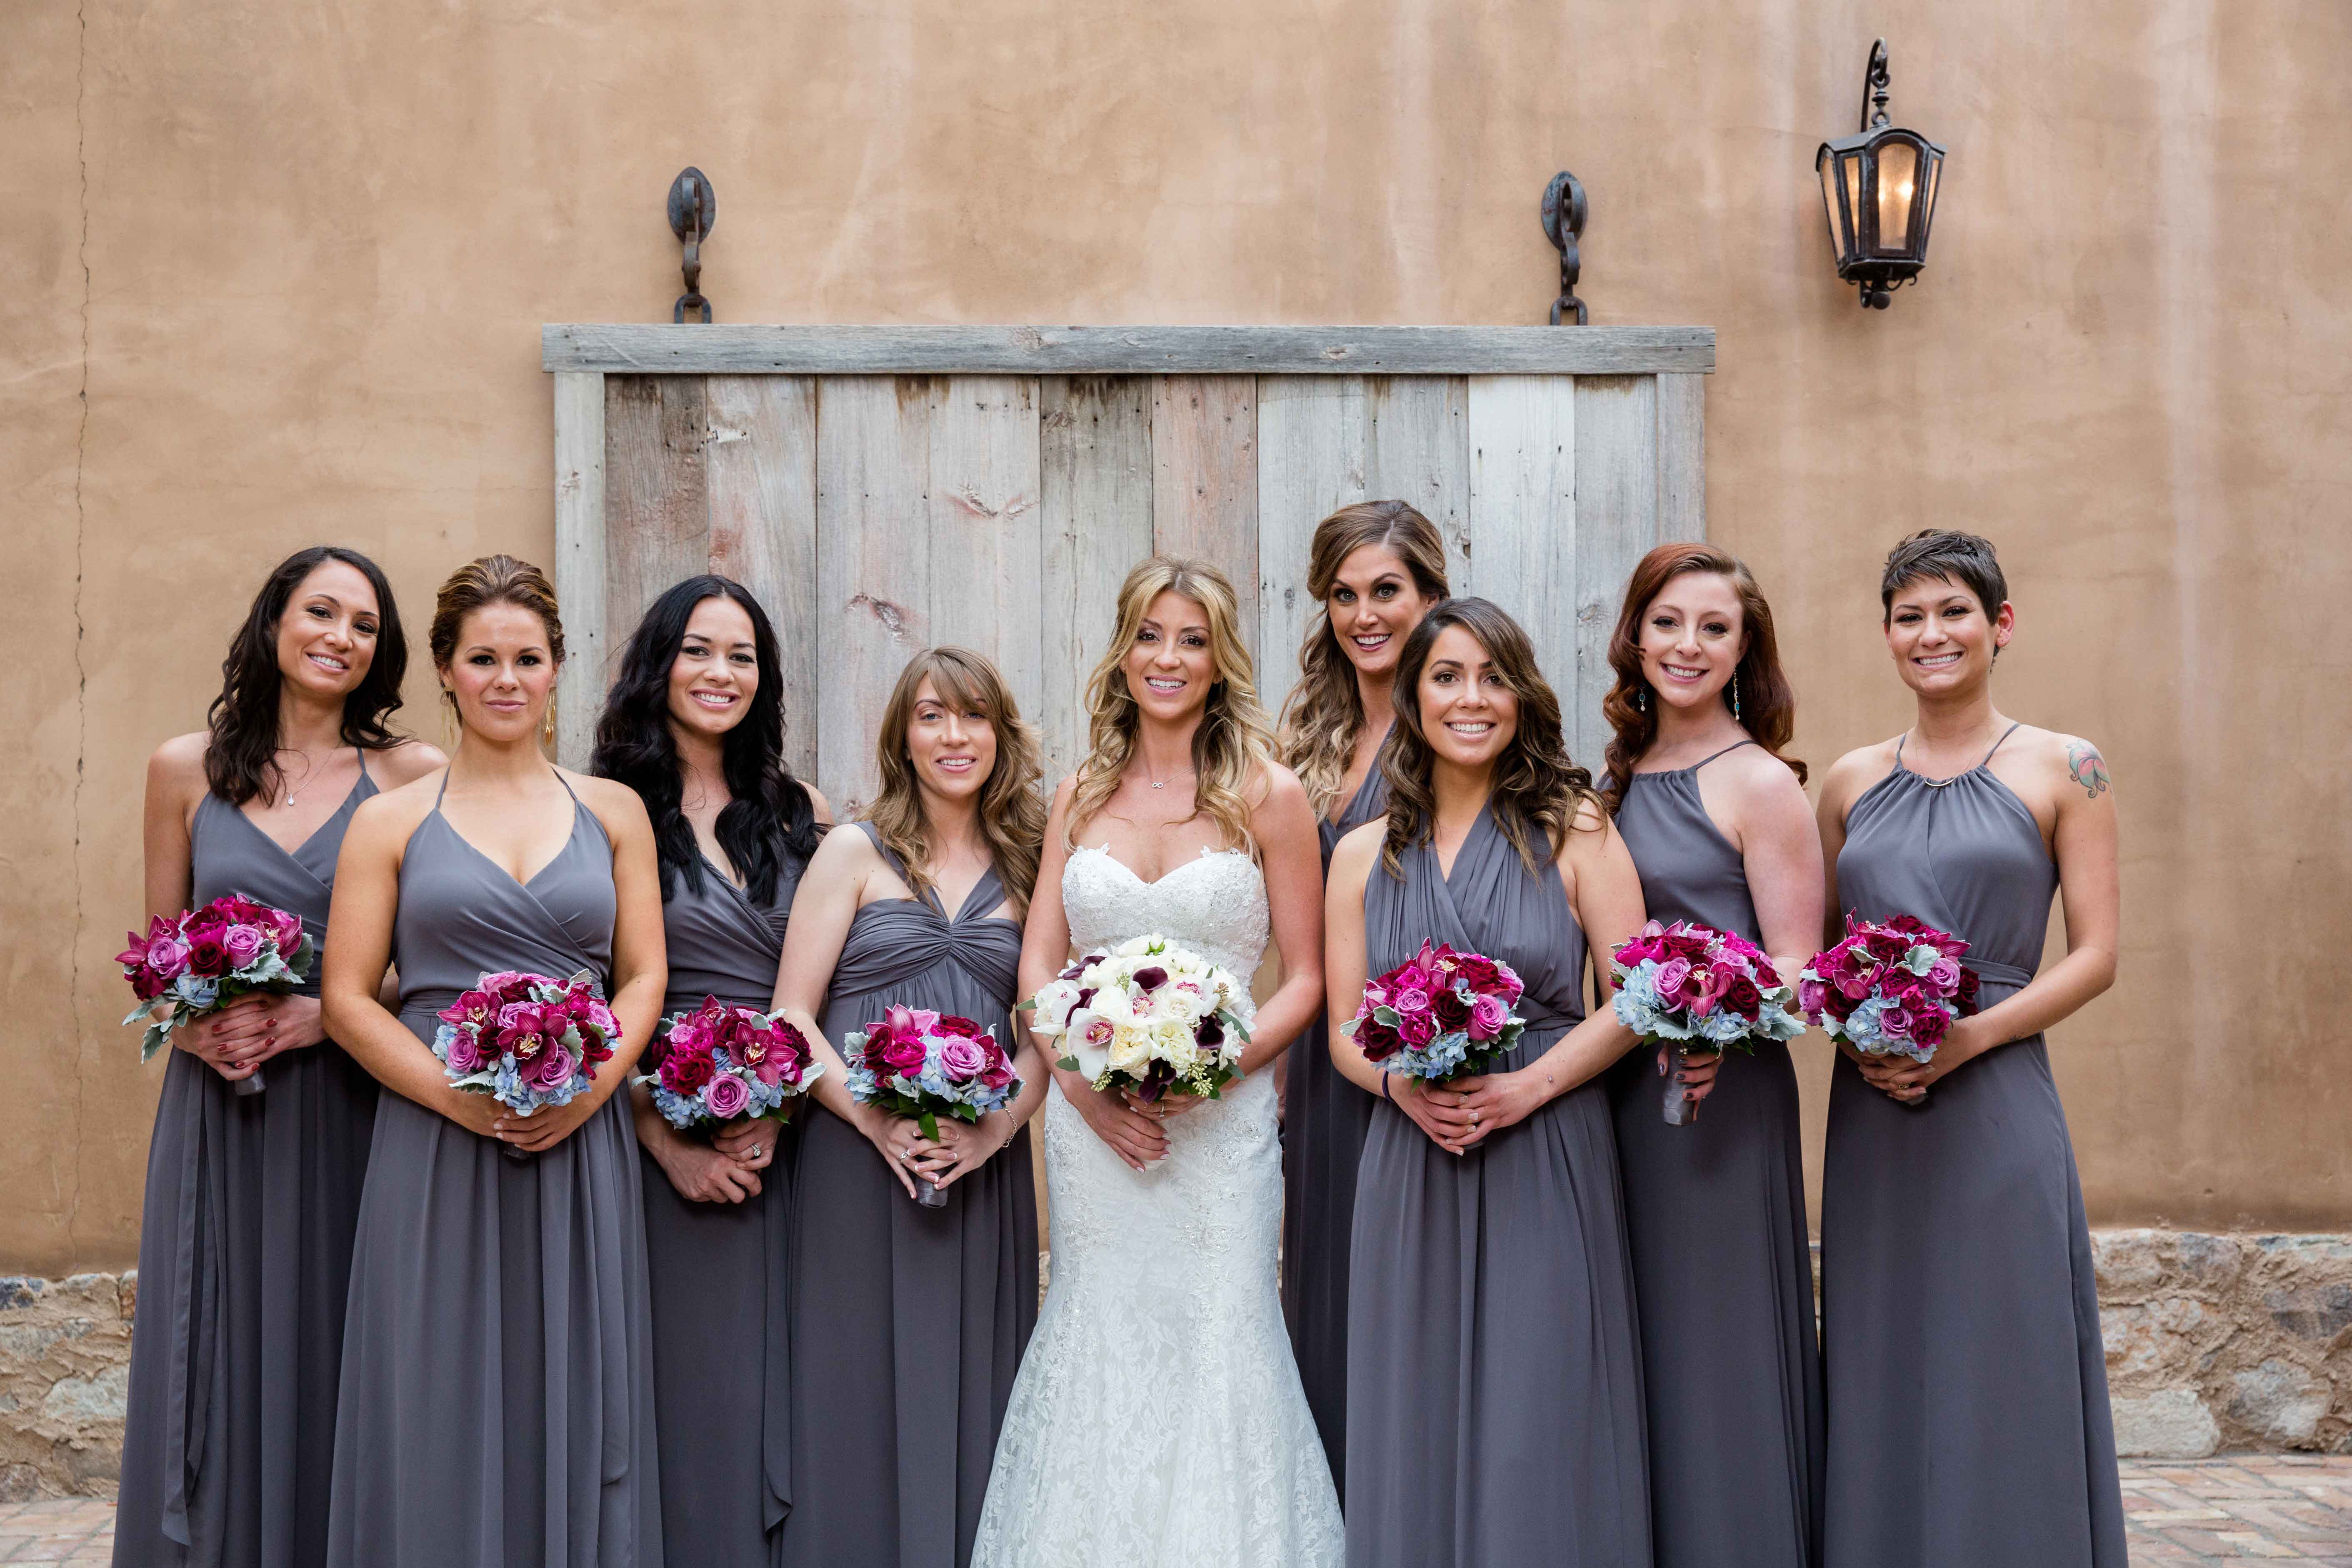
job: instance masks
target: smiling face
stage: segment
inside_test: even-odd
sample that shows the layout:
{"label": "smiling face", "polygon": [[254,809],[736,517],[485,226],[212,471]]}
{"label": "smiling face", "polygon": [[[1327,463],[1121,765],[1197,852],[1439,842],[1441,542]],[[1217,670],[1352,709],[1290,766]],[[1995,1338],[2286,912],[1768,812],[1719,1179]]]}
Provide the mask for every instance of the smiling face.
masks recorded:
{"label": "smiling face", "polygon": [[755,632],[750,615],[730,597],[713,595],[700,600],[694,607],[668,674],[667,711],[673,731],[718,740],[742,721],[760,686]]}
{"label": "smiling face", "polygon": [[550,651],[547,626],[537,614],[509,602],[495,602],[469,611],[459,624],[452,662],[438,672],[444,686],[452,695],[462,724],[493,742],[509,743],[531,738],[541,727],[557,670]]}
{"label": "smiling face", "polygon": [[1733,582],[1724,574],[1689,571],[1667,581],[1646,608],[1639,630],[1639,649],[1644,679],[1663,704],[1687,710],[1710,701],[1724,702],[1723,693],[1746,651],[1748,638],[1741,604]]}
{"label": "smiling face", "polygon": [[309,573],[289,598],[277,627],[276,663],[284,681],[297,689],[338,701],[358,687],[373,663],[382,615],[373,588],[365,575],[347,563],[329,559]]}
{"label": "smiling face", "polygon": [[1440,760],[1465,769],[1489,768],[1516,737],[1519,701],[1484,646],[1465,626],[1447,626],[1433,638],[1415,690],[1421,729],[1432,752]]}
{"label": "smiling face", "polygon": [[1896,588],[1888,607],[1885,635],[1901,679],[1921,698],[1947,697],[1967,690],[1989,677],[1995,651],[2010,640],[2014,628],[2014,611],[2006,602],[1991,616],[1966,585],[1941,576],[1917,578]]}
{"label": "smiling face", "polygon": [[919,790],[949,801],[975,799],[984,790],[997,758],[997,735],[990,717],[974,704],[949,701],[928,675],[918,687],[907,724],[906,749]]}
{"label": "smiling face", "polygon": [[1134,641],[1121,663],[1130,693],[1146,717],[1174,725],[1198,717],[1205,709],[1217,677],[1208,615],[1201,604],[1170,590],[1157,595],[1147,607]]}
{"label": "smiling face", "polygon": [[1324,605],[1335,639],[1352,665],[1362,674],[1379,676],[1393,672],[1406,637],[1433,602],[1421,592],[1407,563],[1386,545],[1362,545],[1345,557]]}

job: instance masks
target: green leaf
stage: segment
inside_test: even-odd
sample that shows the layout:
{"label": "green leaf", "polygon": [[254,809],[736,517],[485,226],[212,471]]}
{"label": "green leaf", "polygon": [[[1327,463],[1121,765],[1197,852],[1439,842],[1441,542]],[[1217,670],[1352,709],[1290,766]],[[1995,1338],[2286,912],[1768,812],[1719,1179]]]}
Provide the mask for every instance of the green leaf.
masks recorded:
{"label": "green leaf", "polygon": [[940,1133],[936,1118],[931,1110],[925,1109],[919,1112],[919,1121],[923,1136],[927,1141],[937,1142]]}
{"label": "green leaf", "polygon": [[1073,1071],[1080,1071],[1080,1065],[1075,1056],[1066,1055],[1055,1059],[1055,1066],[1063,1070]]}
{"label": "green leaf", "polygon": [[165,1022],[152,1025],[144,1032],[142,1043],[142,1064],[150,1060],[155,1053],[168,1044],[171,1024]]}

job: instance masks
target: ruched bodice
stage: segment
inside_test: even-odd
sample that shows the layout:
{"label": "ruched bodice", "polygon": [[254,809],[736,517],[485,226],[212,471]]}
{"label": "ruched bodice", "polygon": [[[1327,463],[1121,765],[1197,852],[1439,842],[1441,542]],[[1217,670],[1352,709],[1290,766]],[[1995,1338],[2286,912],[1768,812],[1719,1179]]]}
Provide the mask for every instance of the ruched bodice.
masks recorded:
{"label": "ruched bodice", "polygon": [[[992,868],[972,888],[952,918],[940,910],[935,891],[919,900],[881,900],[863,905],[854,917],[834,972],[831,998],[861,1002],[897,994],[892,988],[916,984],[945,965],[992,1003],[988,1013],[970,1015],[982,1024],[996,1024],[1000,1041],[1013,1045],[1008,1017],[1017,986],[1022,928],[1017,921],[990,913],[1005,901],[1005,889]],[[899,865],[869,823],[859,825],[897,870]],[[829,1001],[826,1029],[837,1038],[834,1024],[835,1001]],[[858,1028],[868,1019],[861,1016],[845,1026]]]}
{"label": "ruched bodice", "polygon": [[788,851],[782,854],[773,900],[762,906],[706,858],[701,866],[701,887],[698,890],[680,875],[663,908],[668,971],[665,1013],[693,1009],[707,996],[765,1011],[772,1003],[791,906],[807,862]]}

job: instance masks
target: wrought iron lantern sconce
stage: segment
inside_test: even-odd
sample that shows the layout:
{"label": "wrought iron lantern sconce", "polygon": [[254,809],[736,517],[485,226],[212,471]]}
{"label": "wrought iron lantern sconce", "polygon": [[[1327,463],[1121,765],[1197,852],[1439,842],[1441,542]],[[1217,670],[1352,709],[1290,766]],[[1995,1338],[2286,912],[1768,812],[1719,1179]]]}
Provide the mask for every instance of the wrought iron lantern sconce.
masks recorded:
{"label": "wrought iron lantern sconce", "polygon": [[674,304],[673,323],[684,323],[689,310],[699,311],[701,324],[709,324],[715,320],[712,306],[698,289],[701,267],[699,246],[715,226],[716,208],[715,190],[699,169],[689,165],[676,177],[667,197],[667,214],[669,226],[682,245],[682,273],[685,291]]}
{"label": "wrought iron lantern sconce", "polygon": [[1895,288],[1916,280],[1925,263],[1945,149],[1914,132],[1893,125],[1886,110],[1891,80],[1886,43],[1882,37],[1874,44],[1865,76],[1860,128],[1855,134],[1821,144],[1817,164],[1840,280],[1859,285],[1864,308],[1885,309]]}
{"label": "wrought iron lantern sconce", "polygon": [[1572,310],[1575,325],[1588,324],[1588,308],[1574,293],[1580,271],[1579,240],[1588,215],[1585,193],[1579,180],[1564,170],[1554,176],[1545,191],[1539,207],[1539,221],[1546,237],[1560,253],[1560,291],[1549,312],[1549,324],[1556,326]]}

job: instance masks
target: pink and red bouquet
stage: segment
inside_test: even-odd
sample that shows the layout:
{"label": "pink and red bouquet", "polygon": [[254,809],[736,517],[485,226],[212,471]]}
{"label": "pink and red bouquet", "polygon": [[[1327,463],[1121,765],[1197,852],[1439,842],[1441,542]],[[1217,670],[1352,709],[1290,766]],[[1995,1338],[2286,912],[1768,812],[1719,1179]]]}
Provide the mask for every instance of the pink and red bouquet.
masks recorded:
{"label": "pink and red bouquet", "polygon": [[[1668,1072],[1668,1053],[1713,1055],[1733,1046],[1752,1052],[1756,1038],[1787,1042],[1804,1033],[1804,1021],[1790,1010],[1791,993],[1767,954],[1746,938],[1695,922],[1677,921],[1668,926],[1654,920],[1612,953],[1612,972],[1617,986],[1612,1005],[1619,1020],[1657,1050],[1661,1074]],[[1663,1118],[1670,1125],[1685,1125],[1695,1113],[1685,1088],[1678,1079],[1668,1083]]]}
{"label": "pink and red bouquet", "polygon": [[656,1070],[645,1078],[656,1110],[672,1125],[681,1130],[765,1117],[780,1120],[785,1100],[804,1091],[823,1072],[803,1033],[778,1014],[764,1014],[708,997],[697,1010],[675,1014],[667,1020],[664,1056]]}
{"label": "pink and red bouquet", "polygon": [[1517,1045],[1526,1023],[1511,1010],[1524,993],[1523,983],[1507,963],[1426,941],[1415,957],[1369,982],[1355,1016],[1342,1026],[1367,1058],[1384,1070],[1441,1082],[1482,1073]]}
{"label": "pink and red bouquet", "polygon": [[[250,994],[284,994],[298,989],[310,973],[314,955],[313,943],[297,915],[236,896],[225,896],[176,917],[154,917],[146,936],[127,932],[128,947],[116,957],[139,1002],[123,1023],[149,1021],[142,1044],[142,1062],[168,1043],[173,1028]],[[257,1073],[236,1082],[240,1093],[259,1092],[261,1077]]]}
{"label": "pink and red bouquet", "polygon": [[1799,976],[1798,998],[1804,1014],[1830,1034],[1866,1054],[1905,1056],[1922,1063],[1929,1061],[1957,1019],[1978,1012],[1979,974],[1959,962],[1970,944],[1906,914],[1884,922],[1865,921],[1848,914],[1844,939],[1814,957]]}
{"label": "pink and red bouquet", "polygon": [[593,1085],[596,1066],[611,1058],[623,1037],[620,1026],[597,992],[593,976],[584,970],[562,982],[539,974],[512,972],[488,973],[439,1015],[440,1025],[432,1047],[452,1085],[463,1090],[488,1094],[519,1114],[528,1116],[547,1106],[562,1106]]}
{"label": "pink and red bouquet", "polygon": [[[877,1105],[890,1115],[916,1119],[926,1140],[937,1140],[940,1116],[976,1124],[982,1115],[1003,1108],[1022,1086],[1010,1058],[992,1030],[967,1018],[895,1004],[886,1008],[885,1017],[845,1036],[845,1081],[855,1100]],[[946,1195],[929,1183],[919,1181],[919,1199],[929,1207],[944,1205]]]}

